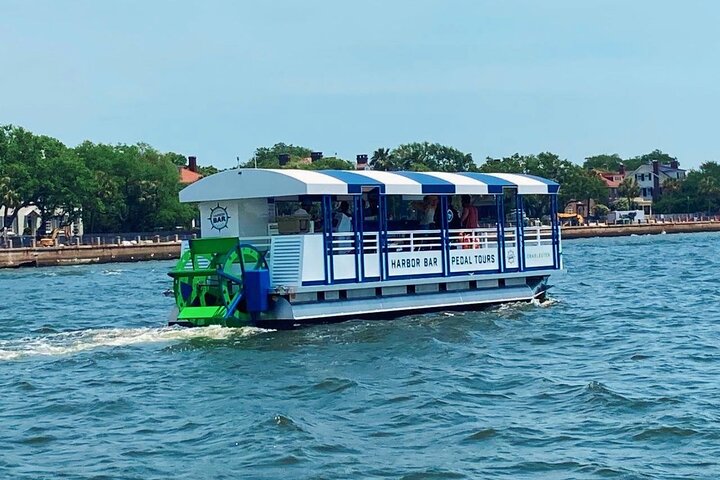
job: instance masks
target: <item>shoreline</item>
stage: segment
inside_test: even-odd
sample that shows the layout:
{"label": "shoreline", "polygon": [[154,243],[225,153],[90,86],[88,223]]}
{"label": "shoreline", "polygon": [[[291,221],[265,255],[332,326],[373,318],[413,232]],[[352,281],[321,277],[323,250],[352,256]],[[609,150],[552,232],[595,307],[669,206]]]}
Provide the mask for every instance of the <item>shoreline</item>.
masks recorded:
{"label": "shoreline", "polygon": [[[125,246],[121,245],[88,245],[35,248],[30,247],[22,248],[0,249],[0,269],[27,267],[38,267],[147,261],[152,260],[167,260],[178,259],[180,255],[180,241]],[[562,228],[562,240],[599,237],[613,237],[637,235],[649,235],[681,233],[720,232],[720,222],[700,221],[698,222],[668,223],[658,223],[627,225],[579,226]]]}
{"label": "shoreline", "polygon": [[126,246],[120,245],[86,245],[51,247],[35,247],[0,249],[0,268],[40,267],[53,266],[133,262],[157,260],[179,259],[181,242],[168,242]]}
{"label": "shoreline", "polygon": [[612,237],[638,235],[649,235],[681,233],[692,233],[713,232],[720,231],[720,222],[708,221],[699,221],[695,222],[634,224],[626,225],[577,226],[569,227],[562,227],[562,240],[583,238],[604,237]]}

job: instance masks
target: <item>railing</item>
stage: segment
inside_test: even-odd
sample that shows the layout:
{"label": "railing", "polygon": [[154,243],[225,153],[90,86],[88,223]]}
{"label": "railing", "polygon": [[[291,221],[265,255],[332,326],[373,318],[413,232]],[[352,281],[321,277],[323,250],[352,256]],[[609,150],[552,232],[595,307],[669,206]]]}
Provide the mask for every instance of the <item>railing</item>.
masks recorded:
{"label": "railing", "polygon": [[491,229],[487,228],[477,229],[454,229],[448,231],[449,237],[449,245],[450,249],[473,249],[492,248],[496,249],[498,245],[497,232],[495,228]]}
{"label": "railing", "polygon": [[388,251],[393,252],[413,251],[434,250],[440,250],[442,246],[442,234],[440,230],[423,230],[419,231],[391,231],[387,232],[387,241]]}
{"label": "railing", "polygon": [[524,246],[533,246],[552,245],[553,238],[552,227],[544,226],[538,227],[525,227],[523,233]]}
{"label": "railing", "polygon": [[355,240],[353,232],[335,232],[331,234],[332,251],[333,255],[344,254],[355,254]]}
{"label": "railing", "polygon": [[517,245],[516,241],[517,235],[517,230],[513,227],[511,228],[504,228],[504,244],[505,248],[516,247]]}
{"label": "railing", "polygon": [[379,247],[379,234],[376,232],[363,232],[362,239],[363,253],[368,254],[374,254],[378,253]]}
{"label": "railing", "polygon": [[[196,237],[196,234],[185,232],[176,233],[168,232],[152,233],[139,233],[97,234],[88,234],[80,236],[72,236],[68,237],[61,233],[56,237],[55,245],[60,246],[130,246],[141,244],[163,243],[172,242],[178,242]],[[27,235],[20,235],[0,234],[0,248],[35,248],[40,245],[39,240],[35,236]]]}

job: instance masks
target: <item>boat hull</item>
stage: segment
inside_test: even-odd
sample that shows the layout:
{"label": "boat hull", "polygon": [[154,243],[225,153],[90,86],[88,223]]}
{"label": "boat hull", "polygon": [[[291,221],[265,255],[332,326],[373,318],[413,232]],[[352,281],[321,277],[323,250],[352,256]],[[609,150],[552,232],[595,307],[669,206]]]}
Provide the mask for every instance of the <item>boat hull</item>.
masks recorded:
{"label": "boat hull", "polygon": [[[404,292],[394,290],[395,294],[383,295],[382,288],[372,289],[377,293],[372,296],[366,295],[359,298],[348,298],[325,300],[299,301],[291,296],[275,296],[271,301],[271,309],[252,320],[252,325],[264,328],[281,329],[296,328],[304,325],[339,322],[354,319],[390,319],[405,315],[441,311],[454,311],[475,310],[494,305],[513,302],[526,302],[544,298],[549,287],[547,283],[548,275],[521,278],[512,285],[504,285],[491,288],[460,288],[453,284],[428,284],[437,287],[438,291],[415,292],[416,286],[406,286]],[[171,317],[169,324],[173,325],[194,326]],[[441,285],[446,289],[441,292]]]}

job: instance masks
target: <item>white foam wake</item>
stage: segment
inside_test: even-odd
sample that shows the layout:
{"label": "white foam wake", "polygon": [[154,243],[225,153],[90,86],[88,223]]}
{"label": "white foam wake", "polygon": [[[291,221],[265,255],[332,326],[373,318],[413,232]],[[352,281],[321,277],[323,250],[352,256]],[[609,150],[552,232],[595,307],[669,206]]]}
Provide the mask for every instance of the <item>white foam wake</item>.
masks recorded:
{"label": "white foam wake", "polygon": [[0,360],[11,360],[31,356],[51,356],[66,355],[99,348],[124,346],[147,343],[168,342],[173,342],[199,338],[204,338],[214,340],[221,340],[233,337],[241,337],[259,334],[268,330],[251,327],[231,328],[214,326],[198,328],[179,328],[175,327],[153,328],[127,328],[91,329],[10,340],[0,341]]}

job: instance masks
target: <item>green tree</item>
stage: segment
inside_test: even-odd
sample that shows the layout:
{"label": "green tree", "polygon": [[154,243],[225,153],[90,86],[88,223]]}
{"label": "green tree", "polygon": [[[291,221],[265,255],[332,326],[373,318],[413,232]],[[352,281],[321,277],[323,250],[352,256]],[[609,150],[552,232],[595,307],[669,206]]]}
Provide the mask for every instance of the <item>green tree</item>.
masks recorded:
{"label": "green tree", "polygon": [[[400,145],[392,150],[389,157],[391,160],[390,165],[392,170],[429,171],[460,172],[477,170],[471,154],[466,154],[454,148],[436,143],[422,142],[416,142]],[[377,169],[382,165],[374,162],[373,167]]]}
{"label": "green tree", "polygon": [[179,203],[178,194],[181,187],[176,163],[166,154],[162,154],[146,144],[128,145],[108,145],[85,142],[74,149],[76,154],[80,157],[91,172],[90,194],[85,197],[82,207],[83,217],[87,231],[100,233],[113,232],[134,232],[173,228],[177,226],[188,227],[194,215],[193,207]]}
{"label": "green tree", "polygon": [[401,169],[397,163],[395,157],[389,148],[377,148],[372,155],[369,163],[370,167],[376,170],[391,171],[397,171]]}
{"label": "green tree", "polygon": [[58,140],[47,136],[38,136],[19,127],[7,125],[0,128],[0,198],[6,211],[3,231],[11,226],[17,215],[20,208],[34,205],[39,209],[43,227],[48,219],[57,218],[63,224],[69,224],[78,218],[82,199],[87,193],[88,182],[90,177],[89,172],[80,160]]}
{"label": "green tree", "polygon": [[595,214],[599,217],[606,217],[610,210],[610,208],[603,204],[596,204],[595,209]]}
{"label": "green tree", "polygon": [[17,216],[20,209],[31,204],[33,199],[30,184],[36,181],[33,174],[34,166],[41,153],[37,147],[37,143],[34,135],[20,127],[9,125],[0,126],[0,199],[1,205],[4,209],[4,221],[1,227],[3,234],[11,227]]}
{"label": "green tree", "polygon": [[589,170],[613,171],[612,172],[620,171],[619,170],[624,160],[617,154],[601,154],[597,155],[586,157],[582,167]]}
{"label": "green tree", "polygon": [[658,149],[656,149],[646,154],[630,158],[625,161],[627,171],[633,171],[645,164],[651,163],[656,160],[661,164],[669,164],[673,161],[677,161],[677,158],[665,153]]}
{"label": "green tree", "polygon": [[628,205],[628,209],[633,209],[635,205],[634,199],[640,195],[640,188],[636,182],[630,177],[625,177],[618,187],[618,195],[622,197],[627,199]]}
{"label": "green tree", "polygon": [[198,173],[199,173],[204,177],[212,175],[221,171],[221,170],[212,165],[208,165],[206,166],[198,166]]}
{"label": "green tree", "polygon": [[240,166],[243,168],[280,168],[278,156],[282,154],[289,154],[291,162],[297,162],[305,158],[310,157],[312,150],[306,147],[296,146],[291,144],[277,143],[271,147],[261,147],[257,148],[252,158]]}
{"label": "green tree", "polygon": [[287,168],[293,168],[309,170],[351,170],[355,168],[354,164],[346,160],[336,157],[326,157],[309,163],[303,160],[294,160],[288,163]]}
{"label": "green tree", "polygon": [[172,152],[168,152],[162,155],[165,158],[175,165],[179,167],[185,166],[187,163],[187,159],[184,155]]}

